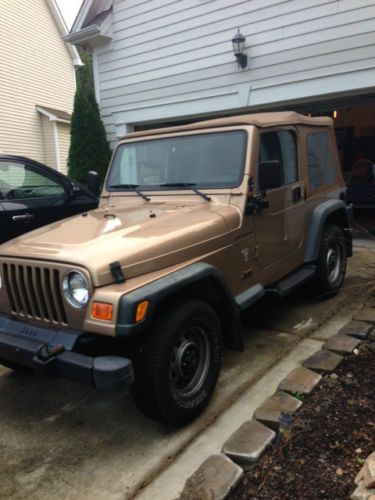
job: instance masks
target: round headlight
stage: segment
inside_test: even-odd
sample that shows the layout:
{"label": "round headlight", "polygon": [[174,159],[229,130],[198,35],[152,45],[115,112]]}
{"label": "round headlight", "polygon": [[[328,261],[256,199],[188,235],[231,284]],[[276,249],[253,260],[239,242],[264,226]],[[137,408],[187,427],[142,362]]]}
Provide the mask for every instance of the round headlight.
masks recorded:
{"label": "round headlight", "polygon": [[82,308],[88,304],[89,298],[89,285],[86,277],[79,271],[70,271],[63,277],[63,293],[65,298],[69,304],[75,308]]}

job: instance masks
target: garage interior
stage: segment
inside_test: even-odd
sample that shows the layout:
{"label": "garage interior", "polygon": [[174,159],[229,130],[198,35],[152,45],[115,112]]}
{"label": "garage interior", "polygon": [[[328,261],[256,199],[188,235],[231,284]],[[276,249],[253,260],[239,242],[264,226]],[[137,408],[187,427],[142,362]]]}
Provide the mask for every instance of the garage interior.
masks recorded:
{"label": "garage interior", "polygon": [[366,237],[375,235],[375,95],[362,95],[333,103],[331,100],[329,109],[324,109],[324,104],[318,105],[309,110],[305,109],[300,111],[316,116],[321,115],[330,116],[334,119],[337,143],[344,177],[348,187],[347,194],[349,202],[354,204],[354,228],[356,236]]}
{"label": "garage interior", "polygon": [[336,136],[339,149],[340,157],[344,173],[355,170],[355,164],[358,160],[365,159],[375,164],[375,104],[369,104],[367,105],[349,107],[337,110],[333,113],[335,121]]}

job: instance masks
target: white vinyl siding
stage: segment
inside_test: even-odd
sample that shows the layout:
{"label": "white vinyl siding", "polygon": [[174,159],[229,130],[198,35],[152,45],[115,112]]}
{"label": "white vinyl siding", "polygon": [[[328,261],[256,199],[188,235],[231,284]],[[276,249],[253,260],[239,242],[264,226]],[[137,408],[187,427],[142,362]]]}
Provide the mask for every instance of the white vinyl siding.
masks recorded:
{"label": "white vinyl siding", "polygon": [[42,105],[71,113],[75,88],[74,67],[69,53],[45,1],[41,0],[0,0],[0,151],[27,156],[37,160],[48,163],[52,166],[50,150],[44,151],[45,133],[40,115],[36,109],[36,105]]}
{"label": "white vinyl siding", "polygon": [[70,125],[58,122],[57,125],[58,138],[60,155],[61,171],[63,174],[67,174],[67,166],[69,150],[70,142]]}
{"label": "white vinyl siding", "polygon": [[[102,114],[111,142],[120,134],[124,124],[139,124],[166,121],[207,114],[242,111],[331,94],[349,92],[375,85],[375,0],[230,0],[153,0],[147,1],[113,0],[112,42],[96,49],[96,85]],[[246,70],[238,70],[233,54],[231,40],[238,27],[246,37],[246,52],[250,64]]]}
{"label": "white vinyl siding", "polygon": [[42,127],[43,135],[44,157],[43,163],[47,164],[49,167],[57,169],[56,160],[56,154],[54,134],[53,127],[53,123],[45,116],[41,116]]}

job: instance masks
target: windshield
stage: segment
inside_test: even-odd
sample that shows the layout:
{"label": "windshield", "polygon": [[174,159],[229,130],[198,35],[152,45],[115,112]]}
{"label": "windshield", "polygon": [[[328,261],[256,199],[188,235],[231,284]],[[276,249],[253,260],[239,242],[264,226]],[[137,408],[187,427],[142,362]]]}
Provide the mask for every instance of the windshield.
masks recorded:
{"label": "windshield", "polygon": [[242,180],[246,146],[246,131],[228,131],[222,132],[190,135],[133,142],[118,147],[113,160],[107,184],[108,189],[113,190],[133,189],[137,187],[141,189],[172,189],[178,187],[182,188],[192,186],[199,188],[230,188],[238,186]]}

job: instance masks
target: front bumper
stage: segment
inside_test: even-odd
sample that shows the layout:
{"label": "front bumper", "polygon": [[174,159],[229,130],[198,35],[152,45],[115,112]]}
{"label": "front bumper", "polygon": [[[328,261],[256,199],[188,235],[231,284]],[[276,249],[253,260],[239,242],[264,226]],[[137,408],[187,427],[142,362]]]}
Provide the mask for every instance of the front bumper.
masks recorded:
{"label": "front bumper", "polygon": [[68,379],[86,385],[102,390],[111,390],[129,386],[135,380],[131,361],[127,358],[113,355],[93,357],[73,351],[82,333],[73,331],[60,331],[27,324],[2,315],[0,315],[0,365],[3,360],[5,366],[9,363],[30,368],[38,373],[49,376]]}

